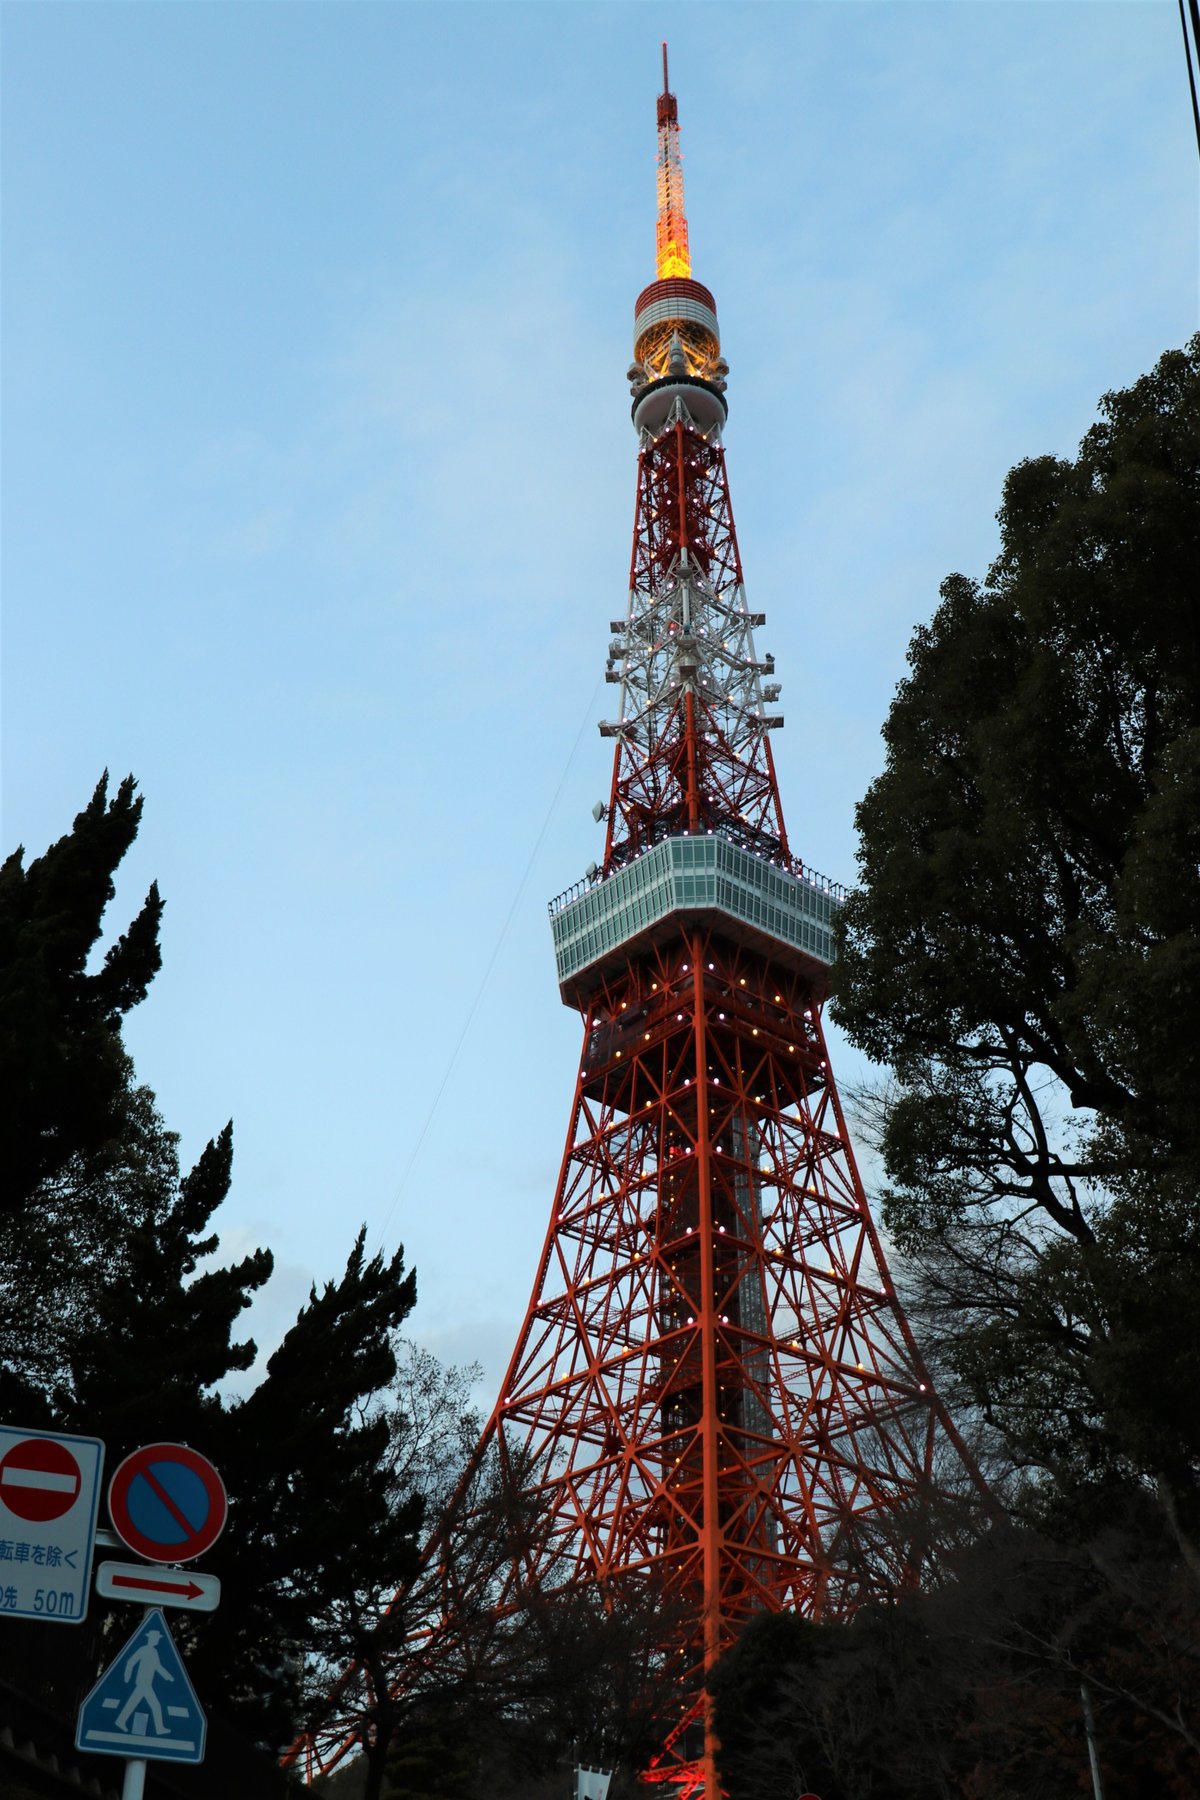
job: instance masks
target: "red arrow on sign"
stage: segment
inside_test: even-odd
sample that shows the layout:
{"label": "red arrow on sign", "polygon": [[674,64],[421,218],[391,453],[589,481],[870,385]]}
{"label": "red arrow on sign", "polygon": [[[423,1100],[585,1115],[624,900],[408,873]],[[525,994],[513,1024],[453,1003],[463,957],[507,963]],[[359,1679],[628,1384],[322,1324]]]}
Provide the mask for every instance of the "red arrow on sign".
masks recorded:
{"label": "red arrow on sign", "polygon": [[170,1582],[150,1577],[137,1577],[121,1575],[111,1575],[110,1580],[111,1587],[138,1590],[159,1595],[175,1595],[190,1599],[198,1598],[206,1590],[190,1578],[185,1582]]}
{"label": "red arrow on sign", "polygon": [[206,1612],[214,1611],[220,1602],[221,1584],[218,1576],[159,1565],[148,1567],[137,1564],[105,1561],[96,1571],[97,1593],[106,1598]]}

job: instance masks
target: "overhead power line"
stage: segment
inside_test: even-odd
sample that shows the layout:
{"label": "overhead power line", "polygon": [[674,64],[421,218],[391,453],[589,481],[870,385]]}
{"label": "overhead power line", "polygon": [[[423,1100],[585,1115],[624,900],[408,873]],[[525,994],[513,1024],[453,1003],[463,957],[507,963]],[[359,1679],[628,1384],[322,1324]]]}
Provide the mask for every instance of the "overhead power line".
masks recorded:
{"label": "overhead power line", "polygon": [[1193,58],[1193,44],[1200,59],[1200,0],[1188,0],[1186,11],[1184,0],[1178,0],[1180,17],[1183,34],[1198,155],[1200,155],[1200,104],[1197,97],[1197,89]]}

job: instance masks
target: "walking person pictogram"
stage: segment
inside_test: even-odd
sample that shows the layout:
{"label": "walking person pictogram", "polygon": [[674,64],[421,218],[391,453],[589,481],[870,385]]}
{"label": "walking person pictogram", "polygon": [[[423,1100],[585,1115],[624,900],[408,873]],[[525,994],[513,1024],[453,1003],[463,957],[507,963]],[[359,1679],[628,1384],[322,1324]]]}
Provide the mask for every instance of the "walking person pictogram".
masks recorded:
{"label": "walking person pictogram", "polygon": [[[159,1701],[154,1691],[154,1680],[160,1676],[167,1682],[173,1682],[174,1676],[161,1664],[156,1647],[163,1634],[152,1629],[146,1635],[146,1640],[126,1661],[124,1669],[125,1683],[134,1680],[133,1689],[114,1722],[116,1730],[125,1730],[141,1704],[149,1709],[156,1733],[165,1734],[167,1729]],[[144,1733],[144,1725],[139,1733]]]}
{"label": "walking person pictogram", "polygon": [[81,1751],[131,1758],[197,1763],[203,1760],[207,1722],[161,1609],[150,1609],[87,1696],[79,1711],[75,1743]]}

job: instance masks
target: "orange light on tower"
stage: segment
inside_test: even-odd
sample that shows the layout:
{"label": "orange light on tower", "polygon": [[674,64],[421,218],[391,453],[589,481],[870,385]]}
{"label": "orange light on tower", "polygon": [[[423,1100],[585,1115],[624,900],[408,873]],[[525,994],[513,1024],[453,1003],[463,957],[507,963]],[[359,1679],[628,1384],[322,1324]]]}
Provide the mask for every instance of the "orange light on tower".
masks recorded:
{"label": "orange light on tower", "polygon": [[676,98],[668,89],[667,45],[665,40],[662,47],[664,88],[657,102],[658,146],[657,194],[658,200],[657,235],[657,278],[689,277],[691,272],[687,221],[685,216],[683,178],[679,144],[679,130]]}

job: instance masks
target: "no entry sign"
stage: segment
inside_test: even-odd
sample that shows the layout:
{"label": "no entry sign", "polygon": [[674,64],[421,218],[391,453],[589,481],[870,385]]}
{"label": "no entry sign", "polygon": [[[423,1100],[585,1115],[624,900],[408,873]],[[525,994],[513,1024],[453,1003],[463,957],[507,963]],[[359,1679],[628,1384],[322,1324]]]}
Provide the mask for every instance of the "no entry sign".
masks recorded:
{"label": "no entry sign", "polygon": [[80,1494],[82,1486],[82,1471],[74,1453],[66,1443],[53,1437],[27,1437],[6,1450],[0,1461],[0,1495],[8,1512],[21,1521],[45,1523],[59,1518],[71,1510]]}
{"label": "no entry sign", "polygon": [[188,1561],[202,1554],[218,1539],[226,1520],[227,1500],[223,1484],[214,1466],[204,1457],[183,1444],[159,1443],[137,1449],[120,1464],[110,1482],[108,1502],[113,1527],[127,1546],[152,1561],[172,1563]]}
{"label": "no entry sign", "polygon": [[104,1445],[97,1439],[0,1425],[0,1615],[76,1624],[86,1616]]}

